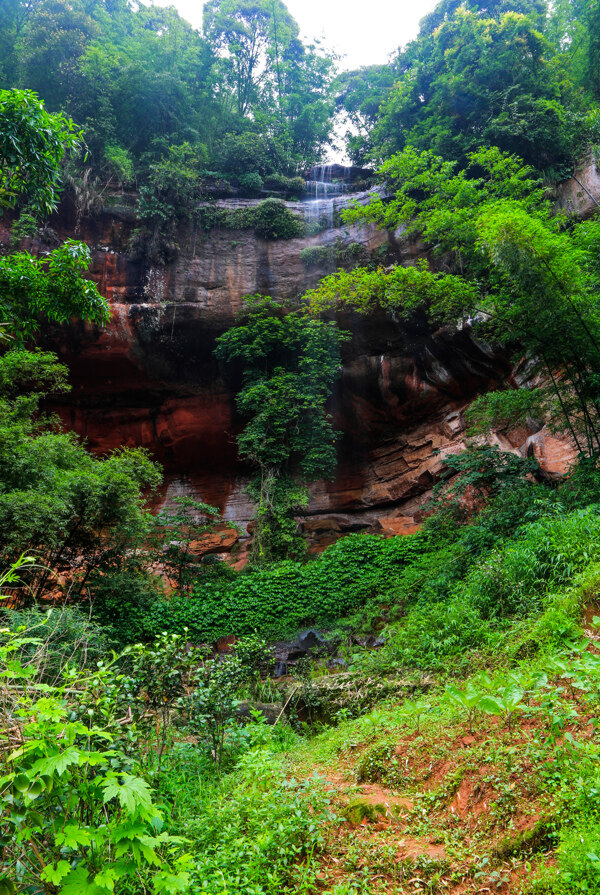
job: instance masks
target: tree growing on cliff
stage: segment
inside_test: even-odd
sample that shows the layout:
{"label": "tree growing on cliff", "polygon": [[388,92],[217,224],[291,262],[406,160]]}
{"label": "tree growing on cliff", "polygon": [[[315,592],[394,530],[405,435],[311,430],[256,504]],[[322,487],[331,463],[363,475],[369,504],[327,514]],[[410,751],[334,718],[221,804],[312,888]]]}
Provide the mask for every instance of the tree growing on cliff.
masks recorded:
{"label": "tree growing on cliff", "polygon": [[[13,253],[0,259],[0,324],[11,339],[25,340],[35,334],[44,318],[59,323],[67,322],[74,315],[99,324],[106,323],[110,317],[107,303],[94,284],[83,277],[91,262],[90,250],[85,245],[70,240],[40,259],[26,252]],[[65,153],[80,146],[80,134],[71,121],[61,114],[50,114],[32,91],[0,91],[0,208],[16,209],[25,207],[36,217],[44,217],[56,209],[60,192],[61,169]]]}
{"label": "tree growing on cliff", "polygon": [[554,213],[533,172],[518,159],[491,147],[471,155],[466,169],[426,151],[421,153],[409,148],[391,157],[381,170],[395,196],[386,205],[377,196],[369,206],[354,209],[348,217],[353,220],[369,220],[390,228],[404,226],[410,235],[423,238],[437,271],[423,267],[373,271],[361,269],[328,277],[308,296],[317,312],[341,302],[363,312],[376,305],[405,314],[424,314],[431,322],[468,323],[503,345],[524,350],[545,376],[545,401],[559,426],[569,431],[581,454],[600,455],[600,306],[598,302],[600,224],[596,220],[573,225]]}
{"label": "tree growing on cliff", "polygon": [[[367,142],[372,160],[378,162],[411,145],[419,150],[430,149],[439,156],[462,161],[478,147],[494,145],[518,155],[556,179],[567,173],[596,126],[589,117],[589,107],[577,82],[575,53],[570,53],[564,30],[557,36],[548,12],[558,5],[540,0],[509,0],[498,2],[443,0],[422,21],[418,38],[402,49],[394,62],[395,82],[378,110]],[[590,17],[580,10],[589,3],[580,4],[575,14],[583,32]]]}
{"label": "tree growing on cliff", "polygon": [[257,473],[250,486],[250,493],[257,505],[253,542],[253,559],[257,562],[268,562],[298,554],[300,548],[293,514],[307,504],[308,494],[306,485],[319,479],[331,477],[336,465],[335,432],[327,404],[341,369],[340,346],[342,335],[335,324],[307,315],[304,311],[286,308],[269,297],[256,296],[247,298],[243,319],[218,339],[217,358],[242,368],[242,387],[237,396],[238,410],[249,421],[238,438],[240,456],[251,463]]}
{"label": "tree growing on cliff", "polygon": [[0,90],[0,208],[14,208],[25,199],[34,212],[44,216],[55,210],[58,200],[62,162],[66,152],[76,149],[80,146],[81,135],[71,120],[62,114],[48,113],[36,94],[28,90],[14,90]]}
{"label": "tree growing on cliff", "polygon": [[[0,257],[0,322],[11,349],[0,353],[0,566],[9,567],[22,553],[35,554],[39,562],[28,570],[27,593],[40,597],[57,569],[69,569],[74,593],[80,592],[93,572],[118,566],[141,545],[150,528],[151,517],[145,509],[145,489],[155,487],[161,478],[158,469],[141,450],[119,451],[102,460],[91,455],[73,433],[62,432],[56,422],[40,413],[40,402],[46,395],[68,391],[65,368],[52,353],[27,350],[21,343],[31,343],[44,319],[63,324],[75,316],[100,324],[109,320],[109,307],[95,285],[84,277],[91,260],[88,247],[70,240],[40,259],[24,251]],[[48,114],[35,95],[27,92],[0,91],[0,197],[9,208],[28,200],[40,214],[53,210],[58,200],[60,167],[65,150],[76,143],[76,134],[70,122],[62,116]]]}

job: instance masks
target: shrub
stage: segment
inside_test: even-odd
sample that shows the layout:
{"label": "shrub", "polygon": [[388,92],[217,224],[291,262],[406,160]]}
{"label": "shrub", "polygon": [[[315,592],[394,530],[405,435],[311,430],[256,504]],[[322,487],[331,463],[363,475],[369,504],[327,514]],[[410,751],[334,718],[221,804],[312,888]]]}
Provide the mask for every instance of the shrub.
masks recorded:
{"label": "shrub", "polygon": [[332,247],[324,245],[310,246],[301,251],[301,259],[303,264],[308,268],[322,267],[330,263],[332,259]]}
{"label": "shrub", "polygon": [[452,589],[461,578],[467,567],[468,559],[458,544],[438,550],[425,553],[401,571],[384,595],[385,601],[396,608],[396,612],[403,612],[408,605],[418,602],[423,603],[437,602],[448,598]]}
{"label": "shrub", "polygon": [[110,570],[102,574],[92,576],[89,585],[95,619],[105,627],[107,634],[119,644],[134,643],[149,640],[153,631],[150,620],[153,607],[162,595],[159,580],[153,575],[134,566],[130,566],[120,569]]}
{"label": "shrub", "polygon": [[498,618],[517,614],[525,615],[540,608],[544,597],[552,587],[567,585],[576,573],[592,562],[600,559],[600,516],[596,505],[561,516],[549,517],[523,527],[518,538],[493,552],[467,578],[463,591],[464,598],[475,606],[484,618]]}
{"label": "shrub", "polygon": [[131,184],[135,178],[134,162],[130,152],[122,146],[117,144],[108,144],[105,149],[105,162],[109,172],[116,177],[118,181],[124,184]]}
{"label": "shrub", "polygon": [[250,197],[260,195],[263,188],[263,181],[260,175],[256,172],[249,172],[239,177],[239,185],[243,194]]}
{"label": "shrub", "polygon": [[447,602],[414,607],[403,621],[401,627],[386,631],[387,642],[383,652],[366,655],[361,663],[365,669],[376,668],[379,672],[394,671],[400,667],[440,671],[447,668],[449,658],[459,656],[485,642],[487,631],[475,609],[461,598],[454,598]]}
{"label": "shrub", "polygon": [[107,633],[98,625],[80,608],[63,606],[44,611],[35,608],[23,611],[5,610],[2,621],[12,633],[20,632],[22,643],[19,652],[20,660],[28,664],[33,663],[38,669],[41,679],[46,680],[58,679],[67,665],[81,669],[91,667],[107,653]]}
{"label": "shrub", "polygon": [[321,245],[308,247],[301,252],[301,260],[307,268],[325,266],[351,268],[368,263],[368,253],[366,247],[359,243],[350,243],[346,244],[339,240],[333,245]]}
{"label": "shrub", "polygon": [[255,211],[254,222],[254,228],[257,235],[265,239],[289,239],[301,236],[303,232],[303,224],[299,217],[287,208],[284,202],[273,198],[269,198],[260,203]]}
{"label": "shrub", "polygon": [[210,641],[227,634],[246,635],[258,630],[264,637],[294,632],[300,627],[311,624],[333,622],[364,605],[368,599],[384,590],[389,581],[423,550],[423,540],[419,534],[410,537],[385,539],[375,535],[350,535],[326,550],[322,556],[307,564],[287,561],[239,574],[234,582],[212,582],[199,579],[190,598],[175,595],[170,601],[162,600],[153,606],[147,624],[154,631],[168,630],[178,631],[187,626],[194,642]]}
{"label": "shrub", "polygon": [[199,227],[205,230],[221,229],[232,230],[247,230],[254,229],[257,235],[266,239],[289,239],[301,236],[304,232],[304,225],[300,218],[285,205],[281,200],[270,198],[253,207],[245,207],[232,210],[209,204],[199,206],[195,212],[194,217]]}
{"label": "shrub", "polygon": [[[7,352],[0,362],[0,514],[0,562],[7,567],[23,553],[35,552],[39,565],[30,568],[25,579],[35,595],[41,596],[51,581],[53,568],[70,568],[73,596],[81,591],[93,571],[119,564],[126,552],[143,542],[150,526],[151,515],[145,508],[145,493],[161,481],[158,468],[141,449],[119,450],[102,460],[89,454],[73,434],[57,431],[35,415],[40,401],[48,391],[64,390],[63,369],[49,353]],[[13,392],[20,387],[21,394],[13,400]]]}
{"label": "shrub", "polygon": [[[102,895],[128,890],[128,883],[156,893],[189,891],[185,859],[176,857],[181,845],[163,830],[163,817],[137,759],[122,749],[123,733],[111,696],[116,681],[109,669],[99,668],[93,681],[74,672],[62,686],[42,685],[36,665],[23,666],[16,657],[24,645],[21,638],[3,634],[0,641],[0,661],[4,667],[0,727],[3,771],[0,783],[0,879],[5,875],[22,892],[91,892]],[[103,710],[81,712],[81,702],[94,686]],[[21,747],[14,750],[5,747],[16,740]]]}
{"label": "shrub", "polygon": [[291,178],[283,175],[268,175],[264,181],[264,187],[268,190],[285,194],[286,198],[299,198],[304,195],[306,188],[305,181],[300,177],[295,177]]}

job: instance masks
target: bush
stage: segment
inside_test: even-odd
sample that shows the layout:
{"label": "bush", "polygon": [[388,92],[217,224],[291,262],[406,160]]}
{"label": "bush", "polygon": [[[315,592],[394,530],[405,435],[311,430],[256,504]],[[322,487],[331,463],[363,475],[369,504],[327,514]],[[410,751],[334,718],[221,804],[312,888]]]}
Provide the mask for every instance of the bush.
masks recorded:
{"label": "bush", "polygon": [[308,247],[301,252],[301,259],[304,265],[308,268],[325,266],[351,268],[361,265],[365,265],[368,261],[368,253],[366,247],[359,243],[350,243],[346,244],[339,240],[333,245],[321,245]]}
{"label": "bush", "polygon": [[133,724],[123,731],[117,707],[122,679],[100,662],[93,676],[74,672],[59,687],[42,683],[44,671],[35,662],[25,666],[16,658],[26,645],[21,638],[0,633],[0,663],[5,670],[0,728],[4,734],[2,746],[18,741],[20,749],[3,749],[3,774],[0,785],[0,880],[10,879],[13,886],[3,885],[4,891],[36,892],[91,893],[109,895],[114,891],[145,891],[174,893],[188,891],[187,859],[180,855],[181,843],[163,830],[163,818],[137,756],[126,751],[129,735],[135,743]]}
{"label": "bush", "polygon": [[162,593],[159,581],[154,575],[139,569],[127,567],[92,576],[89,587],[92,599],[94,618],[105,627],[107,634],[118,644],[136,643],[147,640],[151,637],[152,631],[149,621],[154,604],[161,598]]}
{"label": "bush", "polygon": [[303,232],[303,223],[298,216],[288,209],[283,201],[273,198],[262,201],[255,211],[254,228],[257,235],[264,239],[289,239],[301,236]]}
{"label": "bush", "polygon": [[463,589],[464,599],[476,607],[483,618],[500,618],[513,615],[526,615],[539,609],[550,588],[567,585],[575,575],[591,563],[600,559],[600,516],[596,505],[563,516],[549,517],[523,527],[518,539],[493,552],[468,576]]}
{"label": "bush", "polygon": [[106,632],[78,607],[67,607],[63,606],[44,611],[36,608],[22,611],[4,610],[2,621],[12,633],[20,632],[23,644],[19,652],[20,659],[26,664],[34,663],[43,681],[59,678],[62,671],[68,665],[82,669],[92,667],[107,654],[108,648]]}
{"label": "bush", "polygon": [[244,207],[231,210],[213,205],[203,205],[195,210],[195,219],[199,227],[205,230],[221,229],[234,230],[247,230],[254,229],[257,235],[266,239],[289,239],[302,236],[304,232],[304,222],[279,199],[266,199],[254,207]]}
{"label": "bush", "polygon": [[400,668],[416,668],[431,671],[447,670],[449,658],[461,656],[484,643],[488,632],[475,609],[461,598],[454,598],[447,602],[414,607],[407,615],[400,628],[385,631],[386,644],[382,651],[366,653],[358,663],[366,671],[375,670],[379,673],[388,672],[395,673]]}
{"label": "bush", "polygon": [[264,181],[264,187],[268,190],[285,194],[286,198],[301,198],[304,194],[306,190],[306,185],[304,180],[300,177],[295,177],[291,178],[283,175],[268,175]]}
{"label": "bush", "polygon": [[308,269],[326,266],[332,261],[332,247],[325,245],[319,245],[315,246],[309,246],[301,251],[301,261]]}
{"label": "bush", "polygon": [[263,181],[260,175],[256,172],[250,172],[239,176],[239,185],[243,195],[252,197],[260,195],[263,188]]}
{"label": "bush", "polygon": [[320,557],[305,565],[289,561],[242,573],[231,583],[198,580],[190,598],[175,595],[170,601],[163,600],[153,605],[147,624],[154,631],[179,631],[188,626],[193,642],[211,641],[228,634],[244,635],[259,631],[264,637],[295,633],[299,627],[317,623],[330,623],[357,609],[375,595],[382,592],[390,580],[423,550],[423,538],[418,534],[410,537],[385,539],[375,535],[350,535],[326,550]]}
{"label": "bush", "polygon": [[[49,391],[64,390],[61,378],[62,367],[52,360],[52,354],[18,352],[15,357],[22,366],[18,376],[9,351],[0,361],[0,553],[0,564],[6,568],[24,553],[35,553],[39,565],[28,570],[25,580],[31,590],[21,589],[23,599],[41,595],[52,586],[52,569],[69,569],[72,597],[79,594],[93,571],[118,566],[128,550],[134,550],[145,540],[152,518],[144,506],[148,490],[158,486],[161,472],[142,449],[122,449],[100,459],[88,453],[73,433],[63,433],[42,422],[36,413],[40,399]],[[38,376],[40,391],[12,399],[12,391],[21,384],[23,392],[33,387]]]}
{"label": "bush", "polygon": [[129,151],[123,147],[117,144],[108,144],[105,149],[105,160],[106,166],[110,174],[116,177],[118,181],[124,184],[130,184],[134,181],[135,177],[134,161]]}
{"label": "bush", "polygon": [[447,599],[453,589],[464,574],[468,565],[468,559],[459,545],[454,545],[444,549],[428,552],[403,569],[384,595],[385,601],[388,605],[393,606],[396,614],[405,611],[407,606],[417,603],[435,603]]}

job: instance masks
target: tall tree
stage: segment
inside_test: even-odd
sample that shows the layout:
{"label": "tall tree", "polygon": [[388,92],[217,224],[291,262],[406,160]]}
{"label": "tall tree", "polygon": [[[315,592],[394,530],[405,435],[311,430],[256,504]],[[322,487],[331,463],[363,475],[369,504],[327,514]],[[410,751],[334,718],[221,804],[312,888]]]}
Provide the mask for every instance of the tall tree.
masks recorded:
{"label": "tall tree", "polygon": [[14,208],[25,199],[38,214],[48,214],[57,208],[62,162],[66,151],[73,151],[80,146],[81,134],[71,120],[62,114],[49,114],[34,92],[14,90],[0,91],[0,207]]}
{"label": "tall tree", "polygon": [[306,484],[333,474],[336,461],[335,442],[336,434],[326,405],[340,370],[339,350],[341,335],[335,324],[311,317],[303,312],[286,309],[269,297],[255,296],[247,299],[244,318],[218,340],[217,357],[229,363],[236,363],[243,367],[243,385],[237,397],[238,410],[248,421],[238,440],[240,456],[257,471],[249,491],[258,506],[253,539],[254,561],[267,562],[293,555],[298,549],[294,512],[307,503]]}
{"label": "tall tree", "polygon": [[289,46],[292,39],[298,36],[298,27],[282,0],[208,0],[204,6],[203,17],[205,34],[221,53],[223,58],[223,70],[236,96],[238,114],[246,115],[257,100],[262,86],[269,79],[274,79],[279,97],[282,91],[281,74],[281,55]]}
{"label": "tall tree", "polygon": [[345,135],[346,145],[349,156],[357,164],[363,164],[372,150],[371,132],[380,115],[380,108],[389,95],[394,85],[396,74],[393,65],[372,65],[355,70],[341,72],[336,79],[334,86],[336,91],[336,107],[346,118],[350,126]]}
{"label": "tall tree", "polygon": [[372,136],[379,161],[408,145],[421,149],[432,149],[441,156],[464,161],[468,153],[482,146],[496,145],[505,150],[519,155],[539,169],[553,169],[561,173],[568,168],[587,136],[586,108],[569,72],[547,36],[546,4],[542,2],[457,2],[445,0],[424,20],[418,38],[401,53],[396,62],[397,81],[383,106]]}

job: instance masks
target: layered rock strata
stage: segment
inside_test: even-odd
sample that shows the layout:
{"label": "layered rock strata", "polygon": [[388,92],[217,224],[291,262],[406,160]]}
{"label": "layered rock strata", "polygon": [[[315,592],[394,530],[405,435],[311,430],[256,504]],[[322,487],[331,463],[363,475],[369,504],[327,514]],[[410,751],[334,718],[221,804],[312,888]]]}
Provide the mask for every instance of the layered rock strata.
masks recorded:
{"label": "layered rock strata", "polygon": [[[166,476],[161,502],[168,502],[179,493],[193,494],[222,509],[227,519],[245,526],[253,513],[245,491],[249,471],[237,460],[235,439],[241,425],[233,401],[239,383],[217,364],[213,354],[216,337],[233,324],[245,294],[258,292],[291,302],[330,270],[331,262],[309,267],[303,262],[302,250],[313,247],[360,245],[370,257],[392,257],[410,264],[420,247],[371,227],[331,227],[313,236],[285,241],[265,241],[249,231],[180,232],[180,256],[166,267],[152,267],[134,257],[129,247],[135,220],[126,205],[117,204],[83,223],[81,233],[76,233],[74,211],[66,205],[53,223],[58,240],[74,234],[89,243],[93,258],[91,274],[114,311],[110,325],[102,330],[80,323],[46,332],[44,340],[69,365],[73,391],[53,409],[97,452],[104,453],[122,445],[143,445],[164,465]],[[477,394],[506,382],[513,375],[507,359],[475,339],[469,329],[432,331],[425,323],[396,323],[388,317],[343,314],[338,322],[352,333],[343,350],[343,373],[330,407],[342,434],[336,478],[314,485],[304,527],[316,549],[349,531],[367,529],[407,534],[420,523],[423,500],[441,474],[443,455],[461,448],[464,432],[463,410]],[[498,438],[513,450],[534,451],[552,472],[564,468],[569,450],[553,445],[547,433],[530,430]],[[32,251],[43,252],[48,246],[38,239],[28,245]],[[9,244],[9,232],[0,230],[0,239]]]}

